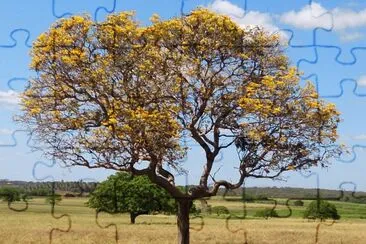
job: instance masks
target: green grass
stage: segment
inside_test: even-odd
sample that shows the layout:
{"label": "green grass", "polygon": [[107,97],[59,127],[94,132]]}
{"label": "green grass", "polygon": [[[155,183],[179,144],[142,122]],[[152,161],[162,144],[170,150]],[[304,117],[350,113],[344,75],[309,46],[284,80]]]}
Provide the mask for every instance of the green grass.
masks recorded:
{"label": "green grass", "polygon": [[[255,213],[259,210],[266,208],[273,208],[274,202],[272,201],[246,202],[245,205],[240,201],[227,201],[219,197],[214,197],[208,201],[208,204],[212,206],[223,206],[227,207],[233,217],[237,216],[242,217],[246,210],[246,218],[254,218]],[[86,207],[85,203],[88,198],[64,198],[59,204],[55,206],[55,213],[67,213],[71,215],[91,215],[95,214],[95,210]],[[338,212],[342,219],[366,219],[366,204],[353,203],[336,201],[329,201],[336,205]],[[294,218],[302,218],[304,210],[311,201],[309,200],[304,200],[304,206],[293,206],[291,200],[288,206],[285,205],[287,199],[277,199],[277,205],[275,209],[278,212],[279,216]],[[44,198],[40,197],[36,197],[29,200],[29,206],[26,212],[36,214],[50,214],[51,206],[46,203]],[[6,202],[0,202],[0,213],[10,211]],[[20,209],[24,207],[24,203],[20,202],[12,203],[13,208]],[[206,214],[205,217],[214,218],[226,218],[227,215],[218,216],[214,214]],[[200,209],[200,202],[196,200],[196,206]],[[292,212],[290,216],[290,212],[289,207]]]}
{"label": "green grass", "polygon": [[[243,214],[243,204],[239,201],[226,201],[218,197],[214,197],[207,203],[213,206],[224,206],[229,209],[230,215],[203,215],[204,228],[198,232],[201,222],[201,218],[191,219],[191,233],[192,243],[243,243],[243,230],[247,230],[249,243],[314,243],[314,234],[319,222],[309,222],[301,218],[303,211],[310,201],[304,201],[306,206],[300,207],[291,206],[293,213],[290,218],[273,218],[266,220],[254,217],[255,211],[273,206],[272,202],[246,203],[247,214],[246,219],[235,218],[235,214],[240,218]],[[128,214],[120,214],[112,215],[102,212],[98,220],[99,227],[96,223],[95,211],[85,206],[86,198],[68,198],[61,201],[59,205],[55,205],[55,217],[66,213],[71,219],[71,228],[69,232],[53,231],[52,243],[115,243],[115,234],[114,225],[107,228],[102,228],[114,223],[119,234],[119,243],[176,243],[176,217],[172,215],[144,215],[137,218],[135,225],[130,225]],[[66,230],[68,226],[67,216],[57,220],[51,216],[51,206],[46,203],[44,198],[34,198],[29,201],[29,208],[23,212],[17,212],[10,210],[5,202],[0,202],[0,214],[2,218],[0,225],[0,243],[49,243],[49,234],[52,229]],[[365,205],[342,202],[334,202],[337,206],[342,217],[334,226],[321,225],[320,243],[339,243],[339,239],[346,243],[363,243],[366,237],[363,231],[366,227],[366,220],[358,218],[362,216],[366,216]],[[280,216],[289,212],[284,204],[285,199],[277,199],[279,204],[276,209]],[[22,208],[24,203],[16,203],[11,206],[17,208]],[[225,219],[231,215],[230,221]],[[198,207],[201,203],[195,202]]]}
{"label": "green grass", "polygon": [[[240,197],[236,197],[238,201],[234,201],[235,197],[231,197],[229,202],[221,197],[214,197],[207,201],[209,202],[207,203],[213,206],[226,206],[229,210],[231,215],[241,217],[246,213],[246,218],[255,218],[254,216],[257,211],[261,209],[274,207],[274,201],[272,200],[264,201],[264,200],[252,202],[245,202],[245,204],[240,201]],[[342,219],[366,219],[366,204],[355,203],[336,201],[329,201],[336,205],[338,212]],[[303,214],[307,206],[310,204],[311,200],[303,200],[305,206],[293,206],[293,200],[288,202],[288,206],[286,205],[287,199],[274,199],[277,201],[277,205],[275,209],[280,217],[287,218],[303,218]],[[228,216],[220,216],[210,215],[207,217],[220,218],[225,218]],[[196,202],[197,206],[199,207],[201,203]]]}

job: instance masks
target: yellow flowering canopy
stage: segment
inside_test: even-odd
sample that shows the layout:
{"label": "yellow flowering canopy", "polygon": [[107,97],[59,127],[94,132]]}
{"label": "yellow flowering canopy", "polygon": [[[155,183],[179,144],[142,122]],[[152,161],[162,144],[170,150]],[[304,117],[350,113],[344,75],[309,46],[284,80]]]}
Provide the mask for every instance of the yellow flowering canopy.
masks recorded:
{"label": "yellow flowering canopy", "polygon": [[[33,47],[31,68],[38,73],[22,96],[23,113],[19,120],[30,126],[39,140],[47,145],[46,154],[68,164],[124,170],[137,174],[148,174],[151,180],[164,187],[175,197],[188,196],[194,198],[215,195],[220,186],[231,188],[239,187],[246,177],[276,177],[285,171],[307,168],[320,163],[324,166],[331,157],[339,153],[342,149],[335,145],[340,114],[333,105],[320,100],[312,83],[301,86],[295,69],[290,67],[278,35],[271,35],[259,28],[241,28],[228,17],[216,14],[205,9],[196,9],[186,16],[163,21],[153,15],[151,26],[140,26],[130,11],[111,15],[103,22],[96,24],[87,16],[77,16],[60,20],[47,31],[39,36]],[[201,146],[206,156],[203,169],[199,185],[184,195],[174,187],[173,172],[167,172],[166,163],[179,170],[187,149],[182,143],[185,136],[189,136]],[[240,178],[236,184],[214,179],[214,187],[209,189],[208,181],[215,159],[220,152],[232,146],[236,146],[239,158],[238,163]],[[148,163],[146,168],[137,167],[142,163]]]}

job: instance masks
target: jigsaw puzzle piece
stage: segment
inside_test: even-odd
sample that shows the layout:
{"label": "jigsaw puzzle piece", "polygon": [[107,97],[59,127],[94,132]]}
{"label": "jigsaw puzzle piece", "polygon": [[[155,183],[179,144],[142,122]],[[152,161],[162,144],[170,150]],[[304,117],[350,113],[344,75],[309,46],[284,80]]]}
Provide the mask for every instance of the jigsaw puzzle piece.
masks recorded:
{"label": "jigsaw puzzle piece", "polygon": [[[318,93],[323,97],[340,97],[343,93],[343,86],[345,82],[357,84],[354,94],[361,96],[366,96],[366,89],[364,88],[363,79],[364,75],[362,65],[363,60],[366,60],[366,52],[357,52],[357,62],[354,60],[349,60],[344,62],[340,62],[336,59],[339,54],[341,49],[338,47],[336,48],[317,48],[316,53],[317,58],[316,62],[303,60],[298,62],[298,69],[304,72],[303,79],[313,79],[317,85]],[[323,68],[327,66],[327,70]],[[332,73],[328,71],[332,69]]]}
{"label": "jigsaw puzzle piece", "polygon": [[[33,171],[33,178],[39,182],[40,181],[50,185],[49,188],[52,193],[48,196],[51,207],[51,216],[53,220],[51,223],[51,228],[48,234],[50,244],[60,238],[69,240],[73,239],[72,235],[80,230],[80,223],[84,219],[80,219],[78,208],[73,208],[78,205],[73,206],[70,197],[84,197],[95,189],[97,182],[97,180],[93,178],[78,178],[79,181],[71,180],[77,178],[75,171],[71,171],[70,168],[64,166],[53,160],[49,161],[39,161],[34,164]],[[69,199],[65,206],[62,206],[64,202],[60,202],[60,207],[57,206],[57,198],[67,198]],[[68,234],[68,237],[63,236],[62,233],[69,233],[72,226],[76,226],[76,228],[71,235]],[[67,182],[74,183],[70,186],[69,184],[63,184],[65,177]],[[71,211],[67,213],[63,212],[66,206]],[[72,221],[71,216],[76,216],[76,222]],[[62,209],[60,214],[55,210]],[[59,192],[64,192],[62,197]],[[60,171],[64,171],[64,173],[60,175]],[[63,227],[57,227],[61,225]]]}
{"label": "jigsaw puzzle piece", "polygon": [[[324,9],[317,3],[310,1],[289,1],[284,5],[282,4],[276,5],[264,3],[260,1],[237,1],[218,0],[208,3],[204,0],[201,4],[216,12],[230,16],[237,23],[244,28],[259,25],[269,32],[280,34],[282,41],[288,45],[286,52],[290,55],[292,60],[312,60],[316,58],[316,38],[317,32],[324,31],[328,32],[332,30],[332,14]],[[294,29],[292,17],[298,15],[303,17],[298,20],[304,22],[299,24],[308,26],[303,30],[300,28]],[[192,9],[193,2],[187,0],[182,2],[183,10],[182,12],[187,13]],[[292,10],[299,9],[298,12]]]}
{"label": "jigsaw puzzle piece", "polygon": [[[356,183],[352,181],[343,181],[339,186],[339,187],[344,193],[342,197],[342,201],[345,202],[345,203],[343,207],[343,217],[348,218],[354,218],[365,219],[366,217],[366,209],[362,206],[361,206],[356,209],[355,210],[353,204],[355,203],[362,204],[366,203],[366,193],[364,192],[359,192],[357,188],[358,187]],[[360,187],[364,187],[363,183]]]}
{"label": "jigsaw puzzle piece", "polygon": [[317,36],[317,45],[320,47],[328,47],[326,48],[335,47],[341,45],[342,49],[336,59],[337,62],[343,63],[345,60],[356,59],[354,52],[360,49],[365,49],[365,45],[364,43],[365,37],[363,33],[366,31],[366,26],[363,20],[366,8],[366,2],[344,1],[322,1],[321,4],[332,14],[333,22],[333,32],[319,32]]}
{"label": "jigsaw puzzle piece", "polygon": [[29,39],[29,32],[14,31],[11,38],[15,41],[10,45],[0,45],[0,64],[2,68],[0,72],[0,101],[4,118],[1,122],[0,128],[6,128],[10,125],[14,128],[7,128],[9,129],[16,129],[12,118],[18,110],[19,98],[19,92],[24,90],[26,83],[27,77],[29,74],[28,67],[29,59],[28,54],[29,50],[29,46],[21,45],[17,41],[24,39],[26,44]]}
{"label": "jigsaw puzzle piece", "polygon": [[[248,242],[248,230],[246,227],[247,225],[243,223],[248,217],[247,201],[247,197],[245,185],[244,183],[239,189],[235,191],[231,190],[224,189],[223,200],[228,203],[233,201],[237,203],[235,208],[234,208],[227,212],[229,213],[225,219],[225,224],[226,228],[231,234],[232,241],[237,240],[243,240],[240,242],[247,244]],[[239,192],[239,196],[236,194]]]}
{"label": "jigsaw puzzle piece", "polygon": [[71,216],[68,214],[62,213],[64,214],[56,214],[55,211],[55,206],[57,202],[56,200],[56,196],[57,196],[55,192],[56,191],[55,187],[56,183],[52,181],[51,194],[49,197],[49,202],[51,206],[51,215],[55,220],[66,219],[67,219],[67,227],[65,228],[52,227],[52,228],[49,233],[49,243],[51,244],[54,240],[54,236],[56,232],[66,233],[70,231],[72,226]]}
{"label": "jigsaw puzzle piece", "polygon": [[[109,213],[104,211],[99,210],[101,211],[96,210],[95,218],[95,222],[98,227],[102,229],[113,229],[114,237],[115,244],[116,243],[118,243],[119,239],[118,228],[116,224],[114,223],[109,223],[111,222],[105,223],[101,222],[99,218],[101,213]],[[110,212],[109,214],[111,214]],[[113,216],[113,213],[112,214]]]}
{"label": "jigsaw puzzle piece", "polygon": [[31,134],[29,131],[21,130],[14,130],[2,129],[0,137],[0,152],[2,156],[1,159],[1,165],[2,165],[0,174],[2,175],[0,178],[6,178],[10,177],[14,179],[21,179],[25,177],[20,170],[25,171],[32,172],[32,165],[31,160],[36,158],[40,156],[36,151],[34,153],[35,147],[31,138]]}
{"label": "jigsaw puzzle piece", "polygon": [[51,224],[51,228],[48,234],[48,239],[50,244],[54,241],[55,237],[54,237],[57,232],[65,233],[70,232],[72,225],[71,217],[68,213],[57,214],[55,210],[57,202],[57,198],[62,196],[56,194],[56,192],[57,184],[53,175],[49,174],[45,176],[38,176],[36,172],[36,171],[40,165],[41,166],[49,168],[53,168],[53,167],[57,168],[57,164],[55,160],[51,160],[53,161],[46,163],[42,161],[38,161],[33,165],[32,174],[34,179],[39,182],[39,181],[44,182],[50,183],[49,189],[51,193],[47,196],[48,202],[50,205],[50,213],[52,218],[58,222],[58,220],[67,220],[67,227],[62,228],[56,227],[55,228],[53,223]]}
{"label": "jigsaw puzzle piece", "polygon": [[[43,161],[36,161],[33,166],[32,171],[33,178],[37,181],[59,181],[65,178],[71,174],[71,168],[56,162],[56,160],[50,160],[45,162]],[[49,171],[50,169],[51,173]]]}
{"label": "jigsaw puzzle piece", "polygon": [[319,32],[331,32],[333,29],[333,14],[322,6],[319,2],[310,1],[300,1],[301,6],[292,7],[291,10],[281,13],[279,17],[278,24],[284,25],[283,30],[287,32],[290,37],[288,45],[293,48],[305,48],[312,47],[316,46],[317,42],[317,38],[316,37]]}
{"label": "jigsaw puzzle piece", "polygon": [[[340,164],[341,163],[347,163],[360,162],[363,160],[363,156],[359,158],[357,156],[357,152],[363,154],[362,150],[366,148],[366,137],[363,128],[366,120],[366,116],[364,113],[360,113],[366,105],[365,94],[366,96],[366,90],[359,85],[355,80],[347,79],[346,78],[335,84],[338,86],[330,86],[334,89],[333,94],[321,94],[321,97],[326,99],[329,103],[334,103],[339,111],[341,111],[341,118],[342,120],[338,127],[339,135],[338,143],[344,145],[347,151],[343,153],[337,158],[338,162],[335,161],[336,167],[347,167]],[[329,84],[323,84],[324,90],[328,90]],[[328,170],[334,171],[333,166]],[[349,170],[348,168],[343,170]],[[339,170],[340,173],[342,170]]]}
{"label": "jigsaw puzzle piece", "polygon": [[19,31],[14,33],[12,37],[15,41],[8,46],[8,42],[5,46],[0,44],[0,63],[2,66],[0,73],[0,78],[1,82],[0,87],[1,90],[7,89],[7,81],[12,79],[15,77],[26,77],[29,75],[28,66],[30,61],[29,52],[29,45],[19,45],[24,42],[27,43],[30,35],[26,32]]}
{"label": "jigsaw puzzle piece", "polygon": [[[306,43],[315,47],[324,48],[339,48],[339,53],[336,58],[336,62],[341,64],[350,62],[344,60],[356,60],[357,58],[355,53],[365,49],[364,38],[364,34],[366,26],[363,20],[366,7],[366,2],[344,1],[309,1],[308,5],[299,10],[293,11],[283,14],[280,18],[280,22],[288,25],[288,31],[292,33],[292,37],[289,43],[291,47],[297,48],[307,46],[298,44],[302,42],[306,36],[307,32],[312,29],[312,42],[307,41]],[[293,33],[296,33],[294,38]],[[348,21],[352,19],[354,21]]]}
{"label": "jigsaw puzzle piece", "polygon": [[[366,116],[364,113],[360,113],[366,105],[366,101],[364,96],[357,88],[356,83],[344,82],[346,83],[341,84],[345,91],[343,95],[343,89],[342,92],[342,96],[330,99],[330,101],[334,102],[342,113],[342,123],[340,123],[339,128],[340,134],[339,143],[344,144],[348,151],[348,153],[341,154],[338,160],[339,162],[344,163],[353,163],[348,167],[360,167],[363,161],[365,156],[366,142],[366,138],[364,129],[364,124],[366,120]],[[351,89],[353,83],[354,90]],[[353,172],[357,175],[357,170]]]}
{"label": "jigsaw puzzle piece", "polygon": [[[308,172],[300,171],[300,173],[303,177],[307,179],[310,178],[315,178],[316,182],[315,194],[312,196],[308,196],[291,198],[287,199],[286,203],[286,207],[288,208],[290,216],[292,213],[292,208],[296,208],[293,204],[289,204],[293,201],[313,201],[310,203],[316,202],[316,212],[319,213],[321,212],[320,207],[321,201],[338,201],[342,199],[344,195],[343,189],[340,189],[340,191],[338,195],[334,196],[323,195],[323,194],[320,189],[320,174],[317,172]],[[332,226],[336,223],[336,219],[332,219],[329,221],[326,220],[321,217],[319,219],[318,216],[307,216],[308,220],[311,219],[315,221],[318,220],[318,223],[316,223],[315,230],[314,241],[315,243],[319,243],[319,238],[322,225],[323,226],[328,226],[326,227]]]}
{"label": "jigsaw puzzle piece", "polygon": [[[363,208],[355,210],[354,204],[356,200],[357,203],[362,203],[366,202],[366,195],[363,191],[363,195],[356,195],[357,186],[354,182],[350,181],[345,181],[340,183],[338,188],[340,193],[338,197],[321,197],[321,200],[328,200],[333,201],[332,204],[338,208],[342,209],[342,213],[340,217],[348,219],[353,218],[365,218],[366,210],[363,210]],[[346,239],[350,238],[349,237],[347,231],[353,228],[348,222],[342,222],[341,227],[335,226],[336,220],[332,219],[331,221],[326,221],[322,220],[316,225],[315,240],[314,238],[315,243],[322,243],[326,240],[321,237],[322,231],[326,231],[328,227],[333,226],[333,228],[337,228],[332,236],[327,235],[327,241],[333,242],[340,240],[341,243],[355,242],[353,243],[362,243],[357,241],[352,236],[352,241]],[[346,189],[351,185],[351,191]]]}

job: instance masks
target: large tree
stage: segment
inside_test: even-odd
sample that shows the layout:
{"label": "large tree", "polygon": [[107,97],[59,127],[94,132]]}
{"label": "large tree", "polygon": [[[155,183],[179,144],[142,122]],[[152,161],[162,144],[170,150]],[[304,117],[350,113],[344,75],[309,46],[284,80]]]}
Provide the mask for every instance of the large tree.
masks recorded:
{"label": "large tree", "polygon": [[[125,12],[108,16],[104,22],[94,23],[88,16],[76,16],[60,20],[34,42],[31,54],[32,59],[31,68],[38,73],[22,96],[23,113],[20,120],[29,126],[38,140],[44,145],[46,155],[68,165],[78,165],[90,168],[104,168],[130,172],[135,175],[147,175],[151,181],[167,190],[178,202],[177,222],[179,243],[189,243],[189,210],[192,200],[215,195],[221,186],[230,189],[239,188],[247,177],[266,178],[277,178],[285,171],[305,169],[317,165],[327,166],[330,158],[340,152],[340,148],[335,145],[339,115],[334,105],[320,100],[313,84],[300,85],[296,70],[290,66],[282,46],[279,35],[270,34],[259,28],[241,28],[228,17],[216,14],[204,9],[196,9],[186,16],[163,21],[153,15],[151,26],[141,26],[133,17],[133,13]],[[191,137],[201,148],[205,155],[205,161],[196,163],[203,166],[199,183],[184,193],[175,185],[174,174],[185,169],[182,160],[189,149],[184,145],[185,137]],[[238,153],[237,165],[238,178],[235,183],[212,177],[213,163],[221,152],[236,146]]]}

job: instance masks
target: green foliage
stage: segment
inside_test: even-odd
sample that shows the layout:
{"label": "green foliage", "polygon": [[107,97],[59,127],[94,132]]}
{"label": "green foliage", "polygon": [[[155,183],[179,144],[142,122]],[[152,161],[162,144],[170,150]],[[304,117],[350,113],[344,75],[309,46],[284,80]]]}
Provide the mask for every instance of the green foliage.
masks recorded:
{"label": "green foliage", "polygon": [[127,173],[119,172],[116,174],[111,176],[105,181],[101,183],[96,187],[95,191],[91,193],[90,197],[87,203],[89,207],[95,208],[99,211],[104,211],[112,213],[124,213],[126,212],[138,214],[144,214],[156,212],[161,212],[170,213],[175,212],[176,207],[175,202],[165,190],[154,184],[145,176],[139,176],[133,177]]}
{"label": "green foliage", "polygon": [[304,206],[304,202],[301,200],[297,200],[293,202],[293,205],[296,206]]}
{"label": "green foliage", "polygon": [[274,209],[270,208],[267,208],[263,209],[256,211],[255,215],[253,216],[258,217],[266,218],[266,219],[270,217],[279,217],[277,212]]}
{"label": "green foliage", "polygon": [[0,190],[0,199],[2,199],[4,201],[10,202],[19,201],[23,200],[24,201],[29,198],[28,196],[23,189],[15,187],[1,187]]}
{"label": "green foliage", "polygon": [[228,211],[227,207],[223,206],[215,206],[211,208],[211,212],[212,214],[216,214],[218,216],[225,214],[229,214],[229,209]]}
{"label": "green foliage", "polygon": [[338,213],[335,205],[327,201],[321,200],[320,201],[314,200],[309,204],[304,213],[304,218],[309,218],[328,219],[333,219],[335,220],[340,219],[340,215]]}

